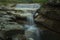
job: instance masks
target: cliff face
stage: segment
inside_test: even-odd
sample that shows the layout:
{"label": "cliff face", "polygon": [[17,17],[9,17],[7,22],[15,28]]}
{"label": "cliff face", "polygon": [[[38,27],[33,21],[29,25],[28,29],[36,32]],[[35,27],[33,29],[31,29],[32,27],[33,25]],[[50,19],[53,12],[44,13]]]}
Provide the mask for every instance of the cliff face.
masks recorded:
{"label": "cliff face", "polygon": [[[53,4],[49,3],[45,3],[47,4],[43,5],[43,8],[41,8],[39,13],[40,13],[36,18],[35,20],[41,23],[41,24],[54,31],[60,33],[60,6],[59,8],[60,5],[57,5],[60,3],[55,3],[52,1]],[[53,5],[55,6],[52,6]]]}
{"label": "cliff face", "polygon": [[[44,34],[41,34],[41,40],[60,40],[60,4],[59,3],[55,3],[51,2],[53,3],[49,2],[51,3],[47,2],[49,3],[44,4],[42,8],[41,9],[37,11],[39,13],[37,17],[35,19],[37,25],[41,28],[42,27],[43,28],[47,28],[47,30],[43,30],[42,28],[43,32],[42,33]],[[51,0],[51,1],[52,1],[53,0]]]}

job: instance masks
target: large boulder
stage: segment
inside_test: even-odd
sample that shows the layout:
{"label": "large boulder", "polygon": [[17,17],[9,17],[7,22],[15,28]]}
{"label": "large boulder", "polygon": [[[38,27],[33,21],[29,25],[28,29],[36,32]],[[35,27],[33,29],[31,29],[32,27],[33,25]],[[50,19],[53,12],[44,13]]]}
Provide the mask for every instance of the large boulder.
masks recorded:
{"label": "large boulder", "polygon": [[[50,30],[54,31],[55,32],[60,33],[60,8],[56,7],[57,8],[53,7],[50,7],[52,5],[54,4],[52,4],[49,6],[50,5],[43,5],[43,6],[40,10],[39,14],[35,19],[36,22],[41,24],[38,25],[43,25]],[[57,5],[56,4],[56,6],[57,6]]]}

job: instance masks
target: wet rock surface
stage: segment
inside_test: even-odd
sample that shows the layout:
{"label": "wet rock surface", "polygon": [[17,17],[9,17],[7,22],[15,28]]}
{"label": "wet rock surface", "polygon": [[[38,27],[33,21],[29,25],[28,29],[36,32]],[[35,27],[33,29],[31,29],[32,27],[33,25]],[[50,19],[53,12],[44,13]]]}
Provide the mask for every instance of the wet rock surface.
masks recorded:
{"label": "wet rock surface", "polygon": [[[24,29],[23,31],[24,28],[22,27],[24,26],[16,22],[16,21],[15,17],[16,18],[15,16],[10,14],[11,15],[7,14],[8,13],[3,11],[1,12],[0,13],[0,36],[1,38],[0,39],[3,40],[12,40],[12,36],[19,34],[24,34]],[[15,20],[12,19],[13,17]],[[8,38],[7,39],[7,37],[8,37]]]}
{"label": "wet rock surface", "polygon": [[3,28],[1,29],[9,30],[14,28],[15,30],[17,28],[18,30],[21,26],[21,28],[24,27],[16,22],[14,22],[14,20],[10,18],[14,18],[16,17],[12,15],[8,15],[6,12],[6,14],[2,13],[0,13],[1,14],[0,17],[0,29]]}
{"label": "wet rock surface", "polygon": [[[39,10],[41,11],[38,11],[39,15],[35,18],[35,21],[37,25],[38,26],[41,28],[45,28],[48,30],[44,30],[42,29],[43,31],[41,33],[41,40],[60,40],[60,11],[59,13],[60,9],[59,5],[60,7],[59,3],[55,4],[57,3],[52,4],[51,2],[49,6],[49,4],[45,5],[43,5],[43,8]],[[51,1],[52,1],[53,0],[51,0]]]}
{"label": "wet rock surface", "polygon": [[[60,33],[60,11],[59,13],[60,9],[58,7],[54,8],[56,7],[50,7],[52,4],[49,6],[49,5],[47,2],[44,6],[43,4],[43,8],[41,8],[39,13],[40,13],[36,18],[35,20],[41,24],[45,26],[50,29],[54,30],[56,32]],[[48,5],[46,5],[47,3]]]}

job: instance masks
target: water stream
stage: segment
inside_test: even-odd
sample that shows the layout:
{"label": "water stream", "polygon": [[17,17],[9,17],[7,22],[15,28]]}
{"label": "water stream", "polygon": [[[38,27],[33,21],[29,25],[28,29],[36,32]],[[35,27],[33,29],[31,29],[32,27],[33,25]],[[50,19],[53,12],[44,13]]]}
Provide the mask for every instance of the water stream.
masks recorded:
{"label": "water stream", "polygon": [[37,28],[35,23],[34,22],[33,13],[28,13],[29,15],[27,17],[27,22],[29,23],[25,24],[26,30],[25,31],[25,35],[27,39],[28,40],[39,40],[39,29]]}
{"label": "water stream", "polygon": [[35,3],[33,4],[20,4],[16,5],[16,8],[19,10],[23,10],[24,11],[24,15],[25,15],[27,19],[27,23],[23,25],[25,25],[25,36],[27,40],[39,40],[39,28],[37,28],[35,23],[34,22],[34,17],[33,16],[35,11],[39,9],[40,8],[40,4]]}

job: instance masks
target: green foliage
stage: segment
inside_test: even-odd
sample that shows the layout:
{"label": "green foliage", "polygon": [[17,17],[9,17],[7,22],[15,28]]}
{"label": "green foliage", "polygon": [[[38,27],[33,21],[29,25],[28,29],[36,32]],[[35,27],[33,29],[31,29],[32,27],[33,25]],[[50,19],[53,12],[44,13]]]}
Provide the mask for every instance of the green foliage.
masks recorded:
{"label": "green foliage", "polygon": [[48,1],[46,0],[0,0],[0,3],[4,4],[11,3],[43,3]]}

